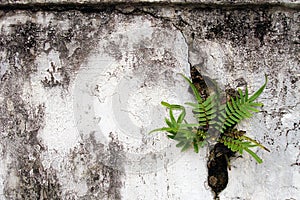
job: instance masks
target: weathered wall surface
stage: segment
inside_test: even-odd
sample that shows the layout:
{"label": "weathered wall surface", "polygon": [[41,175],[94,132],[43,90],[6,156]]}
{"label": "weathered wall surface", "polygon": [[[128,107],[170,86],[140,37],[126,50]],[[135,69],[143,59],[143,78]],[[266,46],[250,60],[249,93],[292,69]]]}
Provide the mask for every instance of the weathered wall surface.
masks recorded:
{"label": "weathered wall surface", "polygon": [[[300,199],[299,149],[300,109],[300,68],[299,63],[300,25],[299,4],[295,1],[279,1],[288,5],[274,4],[237,7],[228,3],[224,7],[215,5],[211,7],[206,4],[158,4],[132,6],[120,4],[108,5],[103,4],[92,10],[84,5],[68,10],[59,10],[53,5],[37,7],[33,10],[28,7],[9,7],[9,1],[2,1],[0,15],[0,149],[0,199],[137,199],[141,200],[154,199],[213,199],[207,184],[207,148],[197,155],[190,151],[182,153],[162,134],[148,135],[149,131],[163,125],[164,110],[160,105],[160,100],[168,100],[174,103],[182,103],[192,99],[187,86],[177,73],[189,74],[189,65],[196,66],[206,75],[216,80],[222,88],[243,86],[247,83],[252,92],[264,82],[264,74],[268,75],[269,81],[266,90],[260,99],[265,105],[256,118],[245,122],[242,126],[251,135],[270,149],[270,153],[257,149],[257,153],[265,160],[260,165],[247,155],[232,161],[229,185],[220,195],[220,199]],[[18,1],[22,4],[30,1]]]}

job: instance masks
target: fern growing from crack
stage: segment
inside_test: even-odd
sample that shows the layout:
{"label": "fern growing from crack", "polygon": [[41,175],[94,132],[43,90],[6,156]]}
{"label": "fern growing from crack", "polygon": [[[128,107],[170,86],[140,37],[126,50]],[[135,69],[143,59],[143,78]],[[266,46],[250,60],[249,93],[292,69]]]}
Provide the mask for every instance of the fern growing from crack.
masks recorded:
{"label": "fern growing from crack", "polygon": [[[238,89],[236,97],[232,97],[227,102],[222,104],[218,93],[212,94],[206,99],[203,99],[196,88],[193,84],[190,79],[181,74],[183,78],[187,81],[193,92],[196,102],[197,103],[187,102],[186,105],[191,106],[194,116],[198,123],[194,124],[190,124],[185,120],[186,110],[183,105],[170,104],[166,102],[162,102],[160,103],[169,110],[169,118],[164,118],[167,126],[153,130],[152,132],[162,131],[167,132],[167,137],[178,142],[176,146],[182,148],[182,152],[191,147],[193,147],[194,151],[198,153],[199,149],[205,145],[212,138],[228,147],[231,151],[240,153],[241,155],[245,151],[251,155],[258,163],[262,163],[262,159],[254,152],[249,148],[258,147],[268,151],[268,149],[255,140],[245,135],[246,132],[235,129],[235,126],[244,119],[251,118],[253,114],[259,112],[258,108],[263,106],[263,104],[255,101],[261,94],[265,88],[267,83],[267,76],[265,76],[265,82],[253,95],[249,96],[248,92],[248,88],[246,88],[244,93],[241,89]],[[176,120],[173,110],[179,110],[180,112]]]}

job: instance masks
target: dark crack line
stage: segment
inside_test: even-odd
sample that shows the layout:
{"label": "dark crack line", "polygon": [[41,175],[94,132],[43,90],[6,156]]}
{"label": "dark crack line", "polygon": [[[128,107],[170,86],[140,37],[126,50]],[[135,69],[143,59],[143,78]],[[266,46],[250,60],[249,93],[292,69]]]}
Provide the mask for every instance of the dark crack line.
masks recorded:
{"label": "dark crack line", "polygon": [[182,35],[188,48],[188,52],[187,53],[188,57],[187,60],[190,68],[192,68],[192,65],[190,61],[190,55],[189,46],[190,46],[186,35],[184,34],[182,29],[178,27],[175,23],[172,23],[173,26],[179,31],[180,31],[180,32]]}

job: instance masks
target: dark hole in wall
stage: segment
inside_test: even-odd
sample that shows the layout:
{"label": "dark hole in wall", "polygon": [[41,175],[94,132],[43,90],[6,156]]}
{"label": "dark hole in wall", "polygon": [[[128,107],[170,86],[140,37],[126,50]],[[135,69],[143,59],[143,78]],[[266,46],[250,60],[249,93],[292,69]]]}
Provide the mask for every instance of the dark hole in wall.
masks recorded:
{"label": "dark hole in wall", "polygon": [[[207,162],[208,176],[207,181],[208,179],[208,184],[211,188],[215,195],[214,199],[218,199],[218,195],[227,187],[228,181],[228,174],[229,162],[230,158],[234,156],[235,154],[223,144],[218,142],[212,148],[209,153],[209,157]],[[191,76],[193,84],[195,85],[204,100],[205,99],[209,96],[209,89],[206,82],[209,79],[207,78],[204,79],[200,73],[195,67],[191,66]],[[231,97],[235,94],[230,94]],[[233,92],[236,93],[236,91]]]}

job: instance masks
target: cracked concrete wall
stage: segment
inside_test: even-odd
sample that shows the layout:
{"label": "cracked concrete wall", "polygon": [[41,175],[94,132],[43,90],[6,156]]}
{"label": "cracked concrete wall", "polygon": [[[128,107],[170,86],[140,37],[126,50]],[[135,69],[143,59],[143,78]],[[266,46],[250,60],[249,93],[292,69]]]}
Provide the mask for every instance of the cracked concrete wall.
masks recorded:
{"label": "cracked concrete wall", "polygon": [[206,163],[208,151],[205,147],[198,155],[190,151],[182,153],[162,134],[147,135],[150,130],[163,126],[165,111],[160,105],[161,100],[182,104],[193,99],[186,84],[177,74],[182,73],[189,75],[189,66],[196,66],[204,74],[216,80],[221,88],[249,86],[252,92],[262,84],[266,73],[269,79],[266,90],[260,99],[265,105],[262,112],[241,125],[248,133],[270,149],[270,153],[257,149],[257,153],[263,158],[264,164],[257,164],[247,155],[232,161],[228,187],[220,195],[220,199],[300,199],[299,149],[300,99],[298,95],[300,86],[299,47],[300,42],[299,31],[300,18],[299,5],[296,1],[276,1],[294,5],[281,7],[276,4],[264,4],[251,7],[225,6],[209,6],[202,3],[133,5],[124,4],[104,5],[92,10],[89,4],[62,10],[51,4],[33,9],[29,7],[7,7],[8,1],[2,1],[0,13],[0,113],[1,156],[0,171],[0,199],[152,199],[214,199],[208,187]]}

